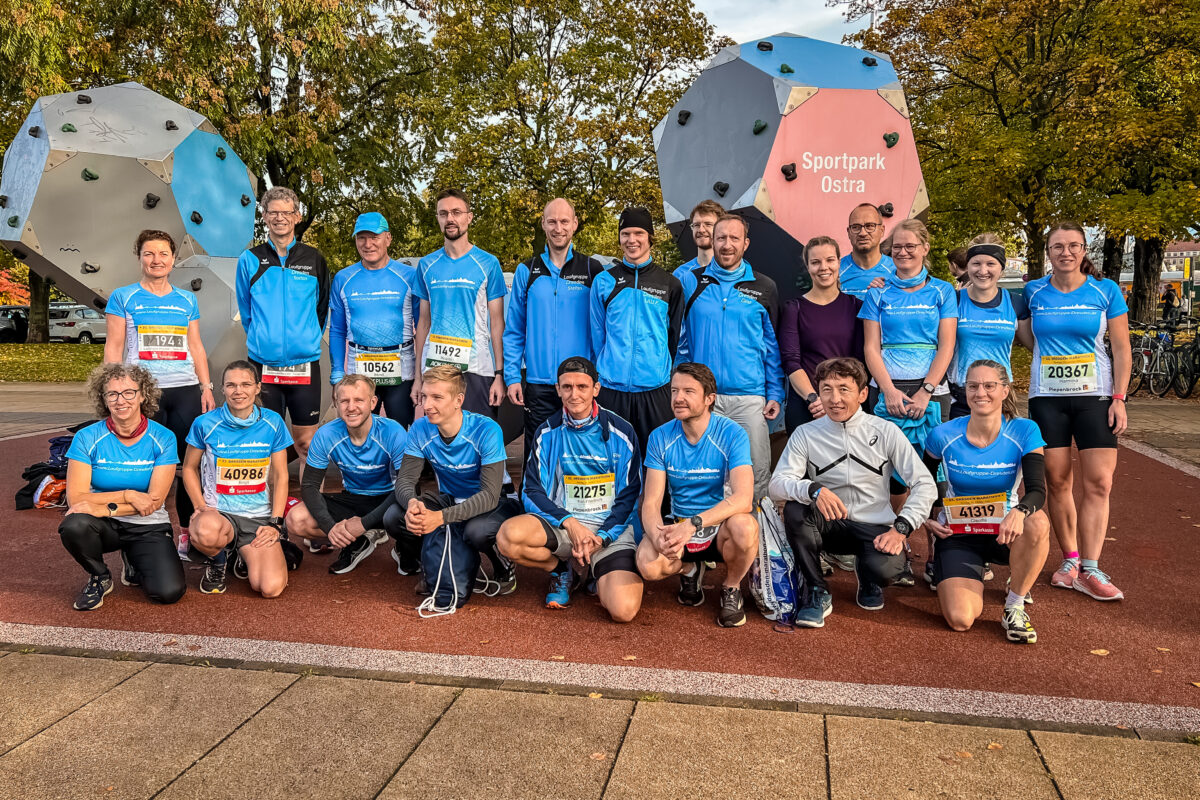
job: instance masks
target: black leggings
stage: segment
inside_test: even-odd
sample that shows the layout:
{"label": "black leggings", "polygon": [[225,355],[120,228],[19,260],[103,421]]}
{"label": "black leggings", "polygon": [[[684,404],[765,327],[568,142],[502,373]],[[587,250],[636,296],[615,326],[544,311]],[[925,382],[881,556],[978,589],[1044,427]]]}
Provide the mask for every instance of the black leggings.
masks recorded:
{"label": "black leggings", "polygon": [[856,570],[860,581],[887,587],[904,571],[905,553],[894,555],[881,552],[874,547],[874,538],[889,530],[890,525],[861,523],[850,520],[826,520],[815,508],[793,501],[788,501],[784,508],[785,529],[796,559],[797,569],[802,579],[801,596],[807,598],[812,587],[826,589],[826,582],[821,570],[820,557],[822,549],[835,554],[856,556]]}
{"label": "black leggings", "polygon": [[[154,420],[165,426],[175,435],[179,460],[182,465],[187,446],[186,439],[193,421],[202,414],[201,390],[198,384],[187,386],[164,388]],[[194,511],[194,506],[183,485],[181,477],[175,479],[175,506],[180,526],[186,528]]]}
{"label": "black leggings", "polygon": [[407,429],[413,424],[415,412],[411,394],[413,386],[413,380],[408,380],[397,385],[387,386],[376,386],[377,403],[372,412],[378,414],[381,408],[385,411],[388,418],[397,421]]}
{"label": "black leggings", "polygon": [[172,539],[172,530],[170,524],[134,524],[119,519],[103,518],[81,513],[68,514],[60,524],[59,531],[64,547],[91,576],[109,576],[110,572],[103,558],[104,553],[121,550],[140,577],[140,584],[147,597],[156,602],[168,604],[178,601],[185,593],[186,585],[183,568]]}

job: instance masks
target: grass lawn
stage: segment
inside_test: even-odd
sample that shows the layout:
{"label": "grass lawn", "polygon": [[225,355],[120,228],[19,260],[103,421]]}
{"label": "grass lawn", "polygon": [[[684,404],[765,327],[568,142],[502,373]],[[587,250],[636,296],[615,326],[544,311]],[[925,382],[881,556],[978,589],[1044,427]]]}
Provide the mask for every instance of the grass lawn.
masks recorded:
{"label": "grass lawn", "polygon": [[102,362],[104,344],[92,344],[48,343],[44,344],[0,344],[0,382],[83,382],[91,370]]}

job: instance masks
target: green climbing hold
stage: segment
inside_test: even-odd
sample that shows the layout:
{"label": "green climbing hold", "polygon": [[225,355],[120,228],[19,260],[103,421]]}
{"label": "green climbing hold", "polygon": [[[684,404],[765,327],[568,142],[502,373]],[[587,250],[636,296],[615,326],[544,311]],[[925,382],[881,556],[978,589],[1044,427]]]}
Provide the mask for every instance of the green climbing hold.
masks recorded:
{"label": "green climbing hold", "polygon": [[8,226],[14,228],[18,227],[19,223],[19,217],[15,215],[9,217],[7,221]]}
{"label": "green climbing hold", "polygon": [[61,128],[62,132],[72,133],[77,132],[76,128],[73,124],[69,123],[64,123]]}
{"label": "green climbing hold", "polygon": [[215,153],[218,159],[223,160],[226,158],[227,153],[223,147],[218,147]]}
{"label": "green climbing hold", "polygon": [[791,68],[789,64],[783,63],[780,67],[780,72],[784,74],[793,74],[794,72],[793,68]]}
{"label": "green climbing hold", "polygon": [[81,175],[84,181],[94,181],[99,179],[99,175],[95,172],[88,168],[83,168]]}
{"label": "green climbing hold", "polygon": [[761,134],[768,127],[767,123],[760,119],[756,119],[753,128],[753,133],[756,135]]}
{"label": "green climbing hold", "polygon": [[883,138],[887,147],[890,148],[894,147],[899,141],[899,132],[888,132],[883,135]]}

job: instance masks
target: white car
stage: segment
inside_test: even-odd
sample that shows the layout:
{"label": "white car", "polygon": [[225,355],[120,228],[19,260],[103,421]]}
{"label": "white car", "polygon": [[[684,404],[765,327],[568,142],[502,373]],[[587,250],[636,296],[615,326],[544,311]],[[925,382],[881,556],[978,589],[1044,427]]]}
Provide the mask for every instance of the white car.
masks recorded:
{"label": "white car", "polygon": [[98,311],[84,306],[59,306],[49,308],[49,335],[51,341],[65,341],[87,344],[106,341],[106,321],[104,315]]}

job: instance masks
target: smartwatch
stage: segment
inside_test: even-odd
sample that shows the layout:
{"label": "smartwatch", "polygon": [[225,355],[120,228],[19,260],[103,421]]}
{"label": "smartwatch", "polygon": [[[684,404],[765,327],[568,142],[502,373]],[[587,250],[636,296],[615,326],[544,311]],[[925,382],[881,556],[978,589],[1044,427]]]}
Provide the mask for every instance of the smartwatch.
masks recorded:
{"label": "smartwatch", "polygon": [[921,384],[921,388],[925,391],[932,397],[937,387],[930,383],[926,382]]}
{"label": "smartwatch", "polygon": [[809,493],[810,501],[815,501],[820,490],[824,487],[820,484],[814,481],[810,483]]}
{"label": "smartwatch", "polygon": [[267,524],[272,527],[276,528],[278,531],[282,532],[283,529],[284,519],[283,517],[278,517],[274,516],[270,517]]}
{"label": "smartwatch", "polygon": [[1033,513],[1032,509],[1027,505],[1022,503],[1018,503],[1012,509],[1020,511],[1027,516],[1027,517]]}
{"label": "smartwatch", "polygon": [[107,503],[107,508],[109,511],[109,517],[114,516],[119,507],[118,503],[112,502]]}
{"label": "smartwatch", "polygon": [[892,527],[899,533],[907,537],[911,534],[913,529],[911,524],[904,517],[897,517],[894,522]]}
{"label": "smartwatch", "polygon": [[696,531],[700,531],[704,527],[701,516],[697,515],[689,518],[689,520],[693,525]]}

